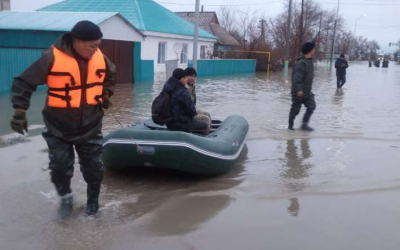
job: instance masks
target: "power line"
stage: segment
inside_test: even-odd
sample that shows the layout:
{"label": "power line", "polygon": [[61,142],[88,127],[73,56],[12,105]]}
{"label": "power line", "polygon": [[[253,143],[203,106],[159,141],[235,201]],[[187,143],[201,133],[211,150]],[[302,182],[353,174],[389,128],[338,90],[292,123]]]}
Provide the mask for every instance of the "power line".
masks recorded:
{"label": "power line", "polygon": [[[223,7],[248,6],[252,6],[267,5],[275,3],[287,2],[284,0],[275,0],[277,1],[261,2],[257,3],[239,4],[202,4],[203,6],[218,7]],[[400,5],[400,1],[393,1],[391,4],[390,1],[389,1],[382,3],[383,2],[377,3],[363,3],[359,2],[347,3],[345,2],[340,4],[343,5],[366,6],[395,6]],[[171,5],[189,6],[193,6],[196,4],[188,3],[169,2],[163,1],[154,1],[154,2],[162,4]],[[337,5],[336,4],[336,2],[335,2],[316,1],[316,3]],[[151,1],[149,0],[138,0],[141,1]],[[369,0],[372,1],[378,1],[376,0]]]}
{"label": "power line", "polygon": [[358,29],[386,29],[395,28],[399,28],[400,26],[400,25],[394,25],[390,26],[384,26],[368,27],[361,27]]}
{"label": "power line", "polygon": [[[203,4],[201,5],[208,6],[247,6],[264,5],[268,5],[273,3],[286,2],[283,0],[275,0],[277,1],[273,1],[258,3],[240,4]],[[178,5],[193,6],[196,4],[181,3],[173,2],[155,1],[157,3],[173,5]],[[148,0],[143,0],[146,1]]]}
{"label": "power line", "polygon": [[[341,5],[349,5],[364,6],[362,5],[377,6],[381,5],[384,6],[391,6],[400,5],[400,3],[341,3]],[[316,1],[316,3],[331,4],[335,5],[338,3],[334,2],[328,2],[320,1]]]}

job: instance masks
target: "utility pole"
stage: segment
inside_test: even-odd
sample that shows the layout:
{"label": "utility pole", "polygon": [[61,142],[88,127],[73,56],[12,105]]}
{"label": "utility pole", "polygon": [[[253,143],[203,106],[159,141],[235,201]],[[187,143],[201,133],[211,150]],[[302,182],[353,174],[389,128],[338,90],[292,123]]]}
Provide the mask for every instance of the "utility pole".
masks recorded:
{"label": "utility pole", "polygon": [[[322,13],[321,11],[320,18],[319,28],[317,36],[316,52],[320,51],[319,50],[320,44],[321,31],[322,23]],[[319,53],[317,55],[319,58]]]}
{"label": "utility pole", "polygon": [[196,0],[195,13],[195,17],[194,34],[193,52],[193,68],[197,70],[197,63],[198,45],[198,32],[199,14],[199,4],[200,0]]}
{"label": "utility pole", "polygon": [[330,68],[332,67],[333,61],[333,57],[335,44],[336,32],[338,18],[339,10],[340,0],[338,0],[337,13],[334,25],[334,28],[333,37],[331,49],[330,62]]}
{"label": "utility pole", "polygon": [[299,54],[298,52],[299,56],[301,52],[301,49],[303,41],[303,22],[304,6],[304,0],[302,0],[301,5],[301,10],[300,23],[300,27],[299,31],[300,29],[299,42]]}
{"label": "utility pole", "polygon": [[261,21],[260,19],[261,25],[261,33],[262,41],[262,45],[265,46],[265,35],[264,26],[265,28],[264,24],[266,23],[266,20],[262,19]]}
{"label": "utility pole", "polygon": [[284,64],[284,81],[287,82],[288,75],[289,61],[290,56],[289,52],[290,42],[290,30],[291,16],[292,0],[289,0],[288,20],[287,27],[286,47],[286,56]]}

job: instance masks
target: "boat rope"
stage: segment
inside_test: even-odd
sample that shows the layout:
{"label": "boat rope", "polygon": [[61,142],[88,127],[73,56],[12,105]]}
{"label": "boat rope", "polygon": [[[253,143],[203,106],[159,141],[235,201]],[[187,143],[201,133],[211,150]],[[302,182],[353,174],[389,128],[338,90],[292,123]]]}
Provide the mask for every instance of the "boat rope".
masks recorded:
{"label": "boat rope", "polygon": [[143,148],[139,146],[139,145],[133,137],[126,129],[119,120],[114,114],[111,110],[108,110],[110,113],[115,119],[123,129],[123,131],[126,131],[127,135],[128,133],[130,137],[135,144],[136,144],[138,152],[141,153],[143,153]]}

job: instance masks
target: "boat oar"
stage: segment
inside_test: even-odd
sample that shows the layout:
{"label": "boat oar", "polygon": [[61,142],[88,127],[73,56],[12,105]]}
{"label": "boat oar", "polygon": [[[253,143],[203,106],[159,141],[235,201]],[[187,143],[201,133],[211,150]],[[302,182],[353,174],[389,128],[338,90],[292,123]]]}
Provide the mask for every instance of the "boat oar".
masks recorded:
{"label": "boat oar", "polygon": [[136,141],[132,136],[126,129],[119,120],[114,114],[111,110],[108,110],[115,119],[127,134],[129,134],[130,137],[135,144],[136,144],[138,153],[143,153],[143,148],[139,146],[139,145]]}

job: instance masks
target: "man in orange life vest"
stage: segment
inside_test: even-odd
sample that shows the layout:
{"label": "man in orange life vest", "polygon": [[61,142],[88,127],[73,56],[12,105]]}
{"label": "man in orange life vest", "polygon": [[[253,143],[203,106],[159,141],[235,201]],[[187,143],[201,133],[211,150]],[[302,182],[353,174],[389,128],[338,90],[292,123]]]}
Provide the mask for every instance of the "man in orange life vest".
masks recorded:
{"label": "man in orange life vest", "polygon": [[115,66],[98,48],[103,34],[97,25],[89,21],[81,21],[76,24],[71,31],[65,34],[47,51],[35,62],[19,76],[14,79],[12,86],[12,94],[11,99],[15,113],[11,121],[11,126],[14,131],[23,134],[28,131],[26,112],[30,104],[30,97],[39,85],[48,84],[48,94],[45,107],[42,113],[47,130],[42,134],[49,147],[49,165],[51,180],[54,184],[57,192],[61,197],[59,212],[59,216],[63,218],[71,214],[73,209],[73,197],[70,185],[74,169],[74,147],[79,157],[80,169],[87,184],[87,204],[86,211],[88,215],[95,215],[100,207],[98,202],[103,174],[103,166],[101,158],[102,148],[102,121],[104,114],[103,109],[109,108],[112,104],[109,99],[113,93]]}

